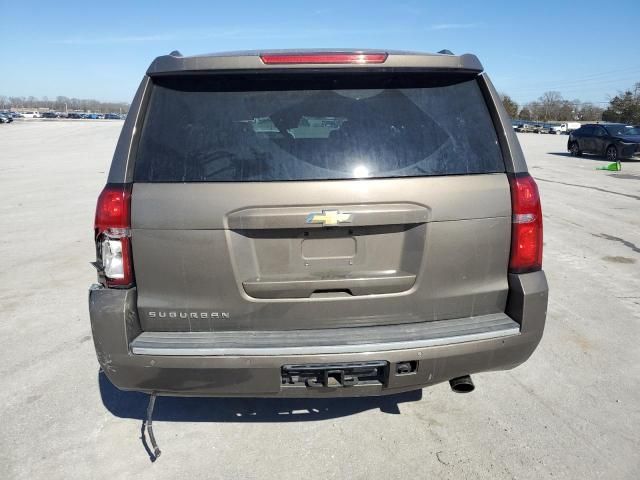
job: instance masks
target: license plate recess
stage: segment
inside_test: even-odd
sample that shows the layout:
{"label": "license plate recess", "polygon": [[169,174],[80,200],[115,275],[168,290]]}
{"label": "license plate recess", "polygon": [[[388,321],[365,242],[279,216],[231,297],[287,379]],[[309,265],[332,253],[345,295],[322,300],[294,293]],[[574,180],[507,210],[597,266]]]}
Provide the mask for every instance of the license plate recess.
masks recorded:
{"label": "license plate recess", "polygon": [[357,385],[386,385],[389,373],[389,364],[385,361],[369,361],[365,362],[318,364],[291,364],[282,366],[282,386],[299,386],[303,385],[309,388],[345,388]]}

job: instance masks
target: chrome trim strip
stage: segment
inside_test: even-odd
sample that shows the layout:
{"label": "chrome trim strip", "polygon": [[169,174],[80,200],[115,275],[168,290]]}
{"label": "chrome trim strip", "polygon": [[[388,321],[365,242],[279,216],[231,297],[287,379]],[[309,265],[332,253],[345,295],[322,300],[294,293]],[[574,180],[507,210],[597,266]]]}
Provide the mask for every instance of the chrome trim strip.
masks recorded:
{"label": "chrome trim strip", "polygon": [[[177,356],[275,356],[298,355],[364,353],[403,350],[448,345],[506,337],[520,334],[520,325],[504,314],[493,318],[478,328],[466,328],[473,333],[465,333],[465,329],[460,329],[459,319],[454,319],[450,334],[442,336],[434,336],[444,333],[440,327],[433,336],[420,339],[379,343],[324,345],[311,345],[268,347],[241,346],[237,347],[215,347],[216,332],[144,332],[131,342],[131,352],[136,355]],[[468,318],[468,326],[476,325],[481,317]],[[240,335],[253,336],[258,332],[234,332]],[[212,337],[211,346],[206,346],[206,336]],[[444,324],[447,320],[429,323]]]}

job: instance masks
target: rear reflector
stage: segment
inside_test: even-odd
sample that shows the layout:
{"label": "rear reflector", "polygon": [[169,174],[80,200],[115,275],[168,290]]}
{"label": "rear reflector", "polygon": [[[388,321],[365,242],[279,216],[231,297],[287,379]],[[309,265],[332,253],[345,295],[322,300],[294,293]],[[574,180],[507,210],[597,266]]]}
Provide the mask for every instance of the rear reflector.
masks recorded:
{"label": "rear reflector", "polygon": [[526,273],[540,270],[542,266],[543,240],[543,230],[541,204],[537,186],[533,178],[528,174],[516,174],[510,178],[510,182],[512,209],[512,236],[509,269],[510,273]]}
{"label": "rear reflector", "polygon": [[260,57],[264,64],[377,64],[384,63],[387,58],[387,53],[359,53],[355,52],[347,53],[327,53],[320,52],[316,53],[295,53],[273,54],[261,54]]}
{"label": "rear reflector", "polygon": [[107,184],[100,195],[97,203],[94,230],[96,244],[98,256],[97,260],[100,265],[108,287],[126,287],[132,285],[134,280],[131,254],[130,231],[130,216],[131,184]]}

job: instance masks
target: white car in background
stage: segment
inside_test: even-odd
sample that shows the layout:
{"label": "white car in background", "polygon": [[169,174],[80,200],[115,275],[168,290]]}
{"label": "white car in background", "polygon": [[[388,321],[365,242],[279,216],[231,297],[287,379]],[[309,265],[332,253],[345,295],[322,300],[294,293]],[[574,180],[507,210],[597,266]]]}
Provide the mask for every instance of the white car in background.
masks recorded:
{"label": "white car in background", "polygon": [[25,112],[21,112],[21,115],[25,118],[41,118],[41,116],[39,112],[35,111],[29,111]]}
{"label": "white car in background", "polygon": [[582,125],[578,122],[568,122],[557,125],[554,125],[549,128],[549,134],[568,134],[575,130],[579,129]]}

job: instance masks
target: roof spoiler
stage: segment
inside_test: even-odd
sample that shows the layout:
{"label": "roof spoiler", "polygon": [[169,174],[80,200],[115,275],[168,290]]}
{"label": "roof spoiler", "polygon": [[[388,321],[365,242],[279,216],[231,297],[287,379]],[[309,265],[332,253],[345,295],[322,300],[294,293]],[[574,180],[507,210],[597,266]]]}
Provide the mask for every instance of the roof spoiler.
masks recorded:
{"label": "roof spoiler", "polygon": [[[230,52],[215,54],[192,56],[183,56],[179,51],[175,50],[168,55],[160,56],[153,61],[146,72],[150,76],[183,73],[201,71],[228,71],[283,69],[283,65],[279,63],[266,63],[261,59],[267,56],[289,57],[294,53],[312,57],[324,52],[323,50],[295,51],[291,50]],[[360,62],[352,63],[320,63],[312,62],[288,63],[286,69],[308,69],[312,65],[314,69],[349,68],[356,68],[417,69],[479,73],[483,72],[483,66],[475,55],[469,54],[455,55],[449,50],[442,50],[436,54],[398,51],[388,51],[384,62],[364,63]],[[364,56],[376,54],[380,54],[380,50],[343,50],[337,49],[328,52],[334,54],[358,53]]]}

